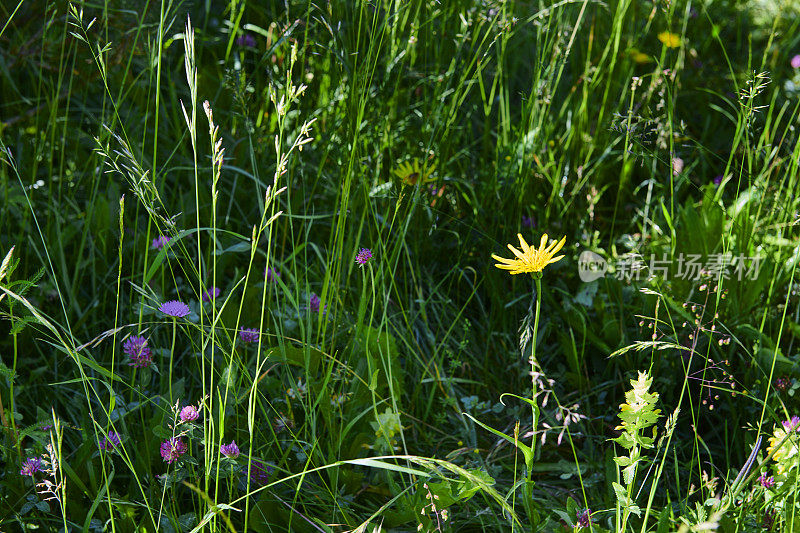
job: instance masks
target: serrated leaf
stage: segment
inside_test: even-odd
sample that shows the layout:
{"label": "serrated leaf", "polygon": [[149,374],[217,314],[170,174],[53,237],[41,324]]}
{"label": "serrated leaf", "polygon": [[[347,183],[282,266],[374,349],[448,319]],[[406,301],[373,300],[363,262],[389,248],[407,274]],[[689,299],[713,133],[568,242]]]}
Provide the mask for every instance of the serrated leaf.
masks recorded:
{"label": "serrated leaf", "polygon": [[626,485],[631,485],[635,474],[636,467],[636,463],[634,463],[623,469],[622,474],[623,472],[623,479]]}
{"label": "serrated leaf", "polygon": [[30,316],[24,316],[26,317],[15,318],[9,331],[9,335],[16,335],[23,331],[27,325],[32,323],[36,324],[40,322],[34,317]]}
{"label": "serrated leaf", "polygon": [[616,495],[618,501],[627,500],[627,493],[625,488],[620,484],[616,482],[612,482],[612,487]]}
{"label": "serrated leaf", "polygon": [[13,384],[16,374],[13,370],[4,364],[5,363],[0,362],[0,376],[1,376],[7,379]]}
{"label": "serrated leaf", "polygon": [[622,467],[626,467],[630,465],[631,463],[631,458],[627,456],[623,456],[619,457],[614,457],[613,459],[618,465]]}

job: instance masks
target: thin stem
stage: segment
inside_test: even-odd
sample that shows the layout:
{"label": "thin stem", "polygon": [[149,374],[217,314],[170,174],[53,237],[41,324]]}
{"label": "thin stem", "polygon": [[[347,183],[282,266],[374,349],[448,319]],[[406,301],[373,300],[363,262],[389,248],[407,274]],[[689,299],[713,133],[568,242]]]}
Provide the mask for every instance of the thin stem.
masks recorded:
{"label": "thin stem", "polygon": [[[539,315],[541,304],[541,274],[534,273],[536,306],[534,313],[534,324],[532,338],[531,355],[530,360],[531,366],[532,388],[532,402],[531,406],[532,414],[532,435],[531,450],[534,449],[535,436],[538,423],[538,407],[536,402],[537,396],[536,373],[538,365],[536,354],[537,336],[539,319]],[[532,488],[532,469],[529,464],[526,474],[525,497],[525,505],[530,518],[533,518],[533,510],[531,506],[533,501]]]}
{"label": "thin stem", "polygon": [[172,405],[174,400],[173,398],[172,383],[173,366],[174,356],[174,352],[176,336],[176,318],[173,317],[173,326],[172,339],[169,358],[169,372],[168,379],[169,393],[170,405]]}
{"label": "thin stem", "polygon": [[[536,378],[535,374],[538,363],[536,359],[537,336],[539,319],[539,315],[541,304],[541,279],[539,276],[538,278],[534,278],[536,286],[535,292],[536,302],[532,340],[531,358],[532,376],[532,398],[535,403],[537,394],[536,391]],[[535,431],[535,427],[532,429]]]}

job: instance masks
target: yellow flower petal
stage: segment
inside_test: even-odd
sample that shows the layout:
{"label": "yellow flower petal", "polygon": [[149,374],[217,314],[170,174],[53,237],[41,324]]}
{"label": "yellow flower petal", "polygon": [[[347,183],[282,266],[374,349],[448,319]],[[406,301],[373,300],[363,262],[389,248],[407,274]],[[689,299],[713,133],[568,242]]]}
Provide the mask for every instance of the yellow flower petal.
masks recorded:
{"label": "yellow flower petal", "polygon": [[496,267],[502,269],[507,270],[512,274],[530,273],[541,272],[544,267],[562,259],[564,255],[554,257],[555,253],[559,251],[564,245],[566,241],[566,236],[559,241],[554,241],[548,245],[548,236],[543,234],[538,248],[531,247],[521,234],[517,234],[522,249],[521,251],[510,244],[506,245],[514,255],[514,258],[502,258],[494,254],[490,256],[497,261]]}
{"label": "yellow flower petal", "polygon": [[518,233],[517,236],[519,240],[523,253],[526,255],[530,253],[530,247],[521,234]]}
{"label": "yellow flower petal", "polygon": [[541,250],[546,246],[548,239],[547,233],[542,236],[541,242],[540,240],[539,250]]}
{"label": "yellow flower petal", "polygon": [[561,250],[561,249],[564,245],[566,241],[566,237],[564,236],[555,246],[549,253],[554,254]]}
{"label": "yellow flower petal", "polygon": [[517,261],[513,259],[503,258],[492,253],[491,257],[497,261],[504,262],[502,263],[509,264],[513,264],[517,262]]}
{"label": "yellow flower petal", "polygon": [[506,245],[519,260],[524,260],[525,256],[525,254],[511,245],[511,244]]}

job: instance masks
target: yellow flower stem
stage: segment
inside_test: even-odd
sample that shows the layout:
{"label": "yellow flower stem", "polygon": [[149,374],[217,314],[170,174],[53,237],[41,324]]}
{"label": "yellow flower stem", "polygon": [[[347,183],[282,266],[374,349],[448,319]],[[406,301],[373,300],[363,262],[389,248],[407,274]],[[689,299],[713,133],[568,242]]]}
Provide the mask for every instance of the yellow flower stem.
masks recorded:
{"label": "yellow flower stem", "polygon": [[[541,301],[541,272],[538,277],[534,272],[534,279],[536,286],[536,306],[534,320],[534,324],[532,340],[531,360],[532,374],[532,399],[536,402],[536,381],[534,373],[535,373],[537,364],[536,355],[536,350],[538,326]],[[535,414],[534,416],[534,424],[537,422]],[[533,431],[535,431],[537,427],[533,426]]]}
{"label": "yellow flower stem", "polygon": [[[535,291],[536,305],[534,317],[534,323],[532,339],[531,356],[530,360],[531,364],[532,384],[532,435],[531,450],[535,449],[536,432],[538,424],[538,411],[536,381],[536,371],[538,364],[536,357],[537,335],[540,309],[541,305],[541,272],[534,272],[533,276],[536,286]],[[533,516],[532,504],[533,500],[532,491],[533,487],[532,478],[532,469],[528,469],[526,473],[527,477],[525,502],[527,507],[531,507],[528,511],[529,516]]]}

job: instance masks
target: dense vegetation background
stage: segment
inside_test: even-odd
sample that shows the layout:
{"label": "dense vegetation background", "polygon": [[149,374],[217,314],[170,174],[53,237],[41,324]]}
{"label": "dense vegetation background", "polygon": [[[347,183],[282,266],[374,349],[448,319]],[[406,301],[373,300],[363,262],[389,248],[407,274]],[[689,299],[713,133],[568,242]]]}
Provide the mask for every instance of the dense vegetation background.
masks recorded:
{"label": "dense vegetation background", "polygon": [[[706,531],[800,530],[796,424],[800,370],[798,115],[800,100],[800,6],[789,0],[340,1],[50,2],[20,0],[0,5],[0,257],[0,374],[0,522],[4,530],[89,531],[414,531]],[[530,243],[567,236],[563,259],[543,269],[540,292],[530,275],[513,276],[495,267],[491,254],[506,255],[518,232]],[[581,270],[587,249],[608,271],[590,282]]]}

